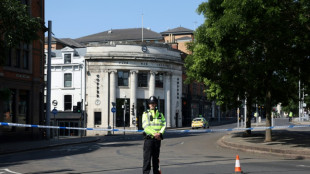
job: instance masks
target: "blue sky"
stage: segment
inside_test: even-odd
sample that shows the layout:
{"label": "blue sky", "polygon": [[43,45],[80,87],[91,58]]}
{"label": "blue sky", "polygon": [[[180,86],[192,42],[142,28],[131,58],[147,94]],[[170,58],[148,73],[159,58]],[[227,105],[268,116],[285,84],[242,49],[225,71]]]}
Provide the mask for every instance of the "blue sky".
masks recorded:
{"label": "blue sky", "polygon": [[142,13],[143,15],[143,24],[144,28],[149,28],[156,32],[161,32],[181,26],[193,30],[203,23],[204,19],[203,15],[199,15],[196,10],[201,3],[207,0],[45,0],[45,20],[47,25],[48,21],[52,20],[52,30],[56,38],[71,38],[73,39],[105,31],[111,29],[140,28],[142,27]]}

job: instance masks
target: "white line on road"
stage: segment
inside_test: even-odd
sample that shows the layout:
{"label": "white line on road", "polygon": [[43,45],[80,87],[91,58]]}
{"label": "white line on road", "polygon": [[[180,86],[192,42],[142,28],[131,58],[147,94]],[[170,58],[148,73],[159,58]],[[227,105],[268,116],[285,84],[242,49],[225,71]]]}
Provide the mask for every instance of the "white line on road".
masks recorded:
{"label": "white line on road", "polygon": [[0,169],[1,170],[6,171],[4,172],[0,172],[0,174],[5,174],[7,172],[14,174],[22,174],[20,173],[19,173],[12,171],[8,169]]}

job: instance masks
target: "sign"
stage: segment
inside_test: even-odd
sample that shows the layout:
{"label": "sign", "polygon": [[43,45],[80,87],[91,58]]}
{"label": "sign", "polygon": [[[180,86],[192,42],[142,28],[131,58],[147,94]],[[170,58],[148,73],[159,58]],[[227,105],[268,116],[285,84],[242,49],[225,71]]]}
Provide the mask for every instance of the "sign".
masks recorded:
{"label": "sign", "polygon": [[52,111],[52,112],[55,116],[56,114],[57,116],[58,110],[54,108]]}
{"label": "sign", "polygon": [[57,100],[53,100],[52,102],[53,106],[57,106],[58,104]]}
{"label": "sign", "polygon": [[112,107],[111,110],[111,112],[115,113],[116,112],[116,108],[114,107]]}

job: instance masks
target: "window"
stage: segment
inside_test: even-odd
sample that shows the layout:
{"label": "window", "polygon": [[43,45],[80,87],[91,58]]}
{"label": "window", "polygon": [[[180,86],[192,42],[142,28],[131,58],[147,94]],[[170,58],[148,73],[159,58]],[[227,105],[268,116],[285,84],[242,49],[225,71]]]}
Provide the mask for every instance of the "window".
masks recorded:
{"label": "window", "polygon": [[72,87],[72,74],[70,73],[65,73],[64,76],[64,87]]}
{"label": "window", "polygon": [[71,64],[71,54],[64,54],[64,63],[67,64]]}
{"label": "window", "polygon": [[128,82],[129,72],[127,71],[118,71],[118,86],[128,86]]}
{"label": "window", "polygon": [[94,115],[94,124],[97,125],[101,125],[101,112],[95,112]]}
{"label": "window", "polygon": [[17,48],[10,48],[6,53],[7,60],[6,62],[6,66],[14,67],[16,68],[29,69],[30,51],[29,44],[21,43],[20,44],[15,47]]}
{"label": "window", "polygon": [[147,87],[148,86],[147,81],[148,74],[146,72],[142,72],[140,73],[139,71],[138,76],[138,87]]}
{"label": "window", "polygon": [[163,88],[163,73],[158,73],[157,75],[156,73],[155,80],[155,86],[158,88]]}
{"label": "window", "polygon": [[72,105],[72,95],[65,95],[64,98],[64,110],[67,111],[71,111]]}
{"label": "window", "polygon": [[20,49],[16,49],[15,52],[15,57],[13,59],[13,66],[17,68],[21,67],[20,66],[20,57],[21,57],[20,53]]}
{"label": "window", "polygon": [[23,48],[22,53],[23,57],[22,68],[24,69],[28,69],[29,63],[29,45],[27,44],[23,44]]}

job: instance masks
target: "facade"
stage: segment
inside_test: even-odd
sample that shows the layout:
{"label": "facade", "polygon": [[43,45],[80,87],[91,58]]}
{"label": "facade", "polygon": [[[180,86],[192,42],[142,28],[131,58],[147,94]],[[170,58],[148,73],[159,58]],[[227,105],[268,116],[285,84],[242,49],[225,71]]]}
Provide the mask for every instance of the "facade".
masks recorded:
{"label": "facade", "polygon": [[[84,127],[83,103],[85,100],[85,73],[84,56],[86,53],[86,48],[72,48],[67,46],[59,50],[52,50],[51,55],[51,109],[57,109],[58,113],[54,115],[51,113],[51,124],[64,127]],[[58,132],[53,132],[53,135],[66,136],[76,136],[84,134],[83,132],[75,130],[58,130]],[[81,104],[81,111],[74,111],[75,107],[77,107],[79,101]],[[47,71],[47,65],[45,65],[45,75]]]}
{"label": "facade", "polygon": [[[33,41],[29,44],[21,43],[18,48],[12,48],[5,62],[4,66],[0,66],[0,91],[2,94],[0,100],[0,122],[9,122],[25,124],[44,124],[43,104],[44,90],[44,31],[38,32],[39,38],[38,40]],[[43,134],[39,129],[35,128],[13,127],[0,127],[0,135],[1,139],[35,139],[42,138]],[[39,17],[44,21],[44,0],[33,0],[29,1],[20,1],[29,6],[29,12],[34,17]]]}
{"label": "facade", "polygon": [[[142,114],[148,107],[147,101],[149,97],[154,95],[159,98],[159,102],[158,107],[160,111],[164,113],[167,121],[167,127],[182,127],[182,106],[181,102],[182,92],[182,72],[183,62],[181,59],[180,52],[172,49],[168,45],[160,44],[145,44],[141,45],[135,44],[114,44],[116,45],[87,47],[87,52],[85,56],[86,68],[86,99],[87,127],[105,128],[122,127],[126,127],[129,129],[141,129],[142,125],[141,121]],[[86,135],[102,134],[103,132],[88,131]],[[115,102],[116,112],[113,114],[111,110]],[[127,113],[121,106],[125,104],[128,109]]]}

